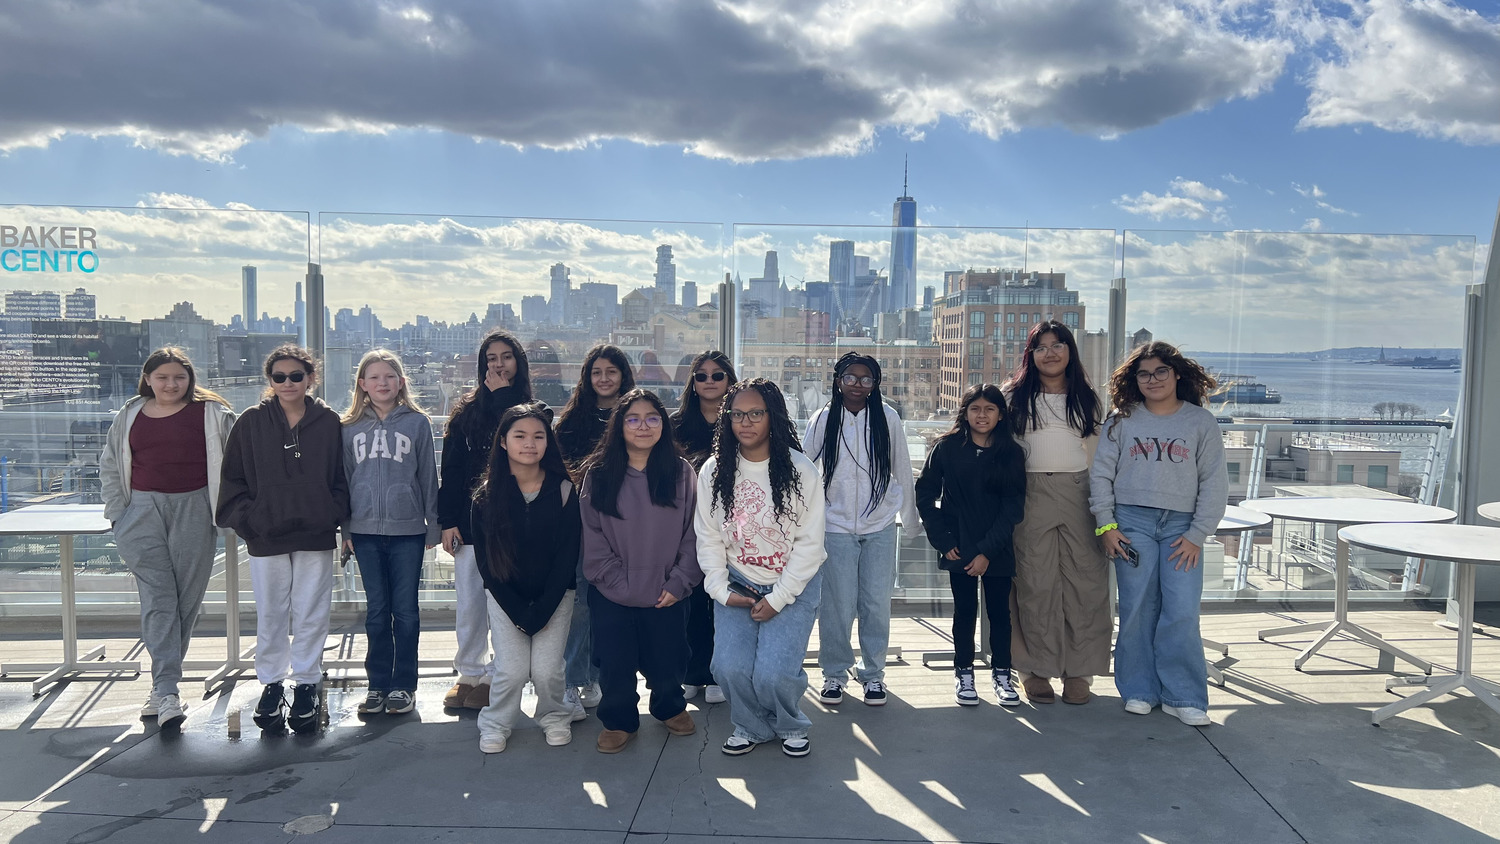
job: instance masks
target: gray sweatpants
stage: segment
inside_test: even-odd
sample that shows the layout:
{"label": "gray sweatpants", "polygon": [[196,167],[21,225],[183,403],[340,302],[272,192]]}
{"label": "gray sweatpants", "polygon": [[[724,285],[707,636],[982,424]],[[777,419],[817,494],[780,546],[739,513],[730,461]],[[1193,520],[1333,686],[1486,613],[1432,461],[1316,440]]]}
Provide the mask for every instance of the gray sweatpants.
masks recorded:
{"label": "gray sweatpants", "polygon": [[133,491],[126,511],[113,527],[121,559],[136,577],[141,606],[142,638],[151,659],[153,695],[178,694],[183,661],[212,571],[215,547],[212,505],[206,488],[188,493],[165,493]]}

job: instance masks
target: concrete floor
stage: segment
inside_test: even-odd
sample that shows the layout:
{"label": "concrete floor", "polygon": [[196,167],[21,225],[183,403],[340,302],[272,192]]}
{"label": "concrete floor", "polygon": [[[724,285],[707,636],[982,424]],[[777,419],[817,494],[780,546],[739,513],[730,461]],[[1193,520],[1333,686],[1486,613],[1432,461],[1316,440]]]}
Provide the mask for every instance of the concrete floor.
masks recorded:
{"label": "concrete floor", "polygon": [[[1193,729],[1158,711],[1144,717],[1124,714],[1109,677],[1099,679],[1093,703],[1004,709],[989,700],[977,708],[955,706],[949,669],[921,665],[920,652],[945,648],[943,620],[897,619],[892,637],[906,657],[887,671],[892,701],[882,709],[864,706],[854,691],[838,709],[804,699],[813,724],[811,756],[792,760],[772,744],[735,759],[718,752],[730,729],[727,706],[692,705],[699,734],[674,738],[648,717],[626,751],[611,757],[595,752],[596,718],[574,724],[574,743],[554,749],[524,723],[502,755],[480,754],[473,712],[444,712],[439,699],[452,678],[435,671],[423,677],[416,714],[360,720],[353,711],[365,688],[356,675],[330,674],[331,729],[318,737],[262,736],[245,716],[242,738],[227,737],[228,711],[252,707],[260,689],[252,677],[201,700],[201,682],[186,681],[191,712],[181,736],[164,735],[137,717],[147,678],[90,678],[63,685],[34,700],[23,677],[0,682],[0,840],[27,843],[172,841],[257,842],[298,840],[297,823],[331,827],[312,833],[319,842],[647,842],[836,840],[845,841],[1106,842],[1482,842],[1500,838],[1500,717],[1467,695],[1442,699],[1372,728],[1368,712],[1397,698],[1383,691],[1385,679],[1408,670],[1358,643],[1334,642],[1298,673],[1290,663],[1309,636],[1259,642],[1255,630],[1330,614],[1245,607],[1204,616],[1204,633],[1231,645],[1227,688],[1210,687],[1213,727]],[[1357,619],[1441,667],[1454,660],[1454,634],[1433,624],[1441,616],[1411,608],[1361,612]],[[0,662],[54,657],[58,644],[44,635],[12,633],[0,639]],[[1479,674],[1500,678],[1500,631],[1486,627],[1475,644]],[[431,630],[422,637],[424,658],[451,654],[452,630]],[[357,652],[363,638],[351,629],[329,638],[330,654]],[[111,656],[144,654],[135,638],[105,638]],[[222,653],[222,638],[196,639],[192,658]]]}

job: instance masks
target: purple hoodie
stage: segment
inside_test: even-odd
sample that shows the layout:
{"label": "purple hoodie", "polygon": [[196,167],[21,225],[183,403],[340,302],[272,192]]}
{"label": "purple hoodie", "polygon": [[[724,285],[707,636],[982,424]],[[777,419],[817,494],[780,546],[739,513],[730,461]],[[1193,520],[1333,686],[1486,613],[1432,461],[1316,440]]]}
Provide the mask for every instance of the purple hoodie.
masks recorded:
{"label": "purple hoodie", "polygon": [[696,539],[693,523],[696,500],[696,476],[690,464],[683,459],[673,507],[662,507],[652,504],[645,473],[628,466],[617,500],[620,520],[603,514],[596,509],[590,492],[593,485],[588,478],[583,482],[580,503],[583,526],[583,567],[585,578],[613,603],[629,607],[654,607],[664,589],[682,601],[703,579],[697,560]]}

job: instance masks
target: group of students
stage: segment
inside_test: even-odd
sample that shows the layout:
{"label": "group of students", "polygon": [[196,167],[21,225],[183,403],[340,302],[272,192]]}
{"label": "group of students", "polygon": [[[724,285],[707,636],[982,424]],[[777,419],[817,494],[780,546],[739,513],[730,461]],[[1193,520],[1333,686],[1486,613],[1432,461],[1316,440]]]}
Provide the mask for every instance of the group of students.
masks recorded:
{"label": "group of students", "polygon": [[[558,416],[533,398],[526,352],[508,331],[489,333],[478,350],[476,385],[451,411],[438,468],[431,423],[412,397],[398,356],[371,350],[359,363],[350,409],[341,417],[310,392],[319,373],[313,355],[296,345],[277,348],[266,360],[267,396],[237,418],[222,398],[197,384],[191,362],[179,349],[158,349],[145,363],[138,393],[115,417],[100,463],[106,512],[141,594],[143,640],[153,660],[152,693],[141,713],[168,729],[182,724],[181,663],[206,588],[217,525],[246,541],[257,610],[256,674],[264,688],[253,717],[261,728],[315,731],[336,552],[357,556],[367,598],[367,691],[359,712],[403,714],[416,706],[419,579],[424,551],[440,543],[454,558],[458,676],[443,705],[477,709],[481,751],[502,753],[519,719],[525,686],[535,692],[535,720],[550,746],[570,743],[573,725],[597,705],[599,752],[620,752],[640,728],[637,674],[646,678],[649,713],[675,736],[697,731],[686,700],[728,701],[733,731],[721,750],[735,756],[777,739],[791,757],[810,752],[803,657],[817,622],[823,704],[839,705],[852,675],[866,705],[883,705],[898,520],[909,535],[923,530],[952,586],[956,703],[975,706],[975,630],[981,589],[985,597],[994,696],[1000,705],[1054,702],[1087,703],[1091,679],[1109,670],[1111,628],[1107,559],[1114,559],[1120,594],[1120,632],[1114,650],[1116,684],[1128,712],[1147,714],[1158,704],[1188,724],[1209,724],[1198,628],[1202,546],[1222,515],[1227,489],[1218,425],[1202,404],[1214,381],[1202,368],[1163,342],[1137,348],[1113,374],[1109,418],[1085,376],[1071,330],[1050,320],[1032,328],[1021,363],[1006,385],[973,384],[915,478],[900,417],[882,398],[880,365],[855,351],[836,361],[830,404],[815,413],[801,438],[774,381],[738,379],[728,356],[713,350],[695,357],[676,412],[635,383],[625,353],[606,344],[587,352],[573,396]],[[860,659],[850,640],[857,619]]]}

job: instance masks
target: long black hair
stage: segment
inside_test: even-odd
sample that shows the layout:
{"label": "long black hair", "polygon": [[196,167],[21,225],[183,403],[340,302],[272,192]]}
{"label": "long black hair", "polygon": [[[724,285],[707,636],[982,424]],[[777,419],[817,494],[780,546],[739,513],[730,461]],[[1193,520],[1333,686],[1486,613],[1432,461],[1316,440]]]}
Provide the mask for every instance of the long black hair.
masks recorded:
{"label": "long black hair", "polygon": [[791,459],[791,451],[803,451],[790,417],[783,395],[774,382],[761,377],[735,383],[727,392],[718,421],[714,446],[715,468],[712,480],[713,494],[711,504],[719,505],[726,519],[733,509],[735,477],[737,473],[738,440],[732,429],[732,408],[735,398],[741,393],[753,391],[762,397],[768,413],[770,455],[769,460],[769,478],[772,488],[773,512],[778,521],[791,513],[791,496],[803,497],[800,480]]}
{"label": "long black hair", "polygon": [[1074,334],[1066,325],[1055,320],[1034,324],[1028,335],[1025,347],[1016,368],[1005,385],[1011,392],[1009,411],[1012,431],[1017,435],[1024,435],[1027,430],[1038,430],[1040,426],[1037,410],[1038,397],[1042,392],[1040,373],[1034,359],[1034,353],[1041,345],[1042,337],[1049,333],[1068,347],[1068,361],[1064,374],[1067,386],[1066,401],[1066,417],[1068,426],[1086,438],[1098,432],[1101,419],[1101,402],[1088,380]]}
{"label": "long black hair", "polygon": [[487,542],[485,563],[494,576],[503,581],[513,578],[515,571],[514,547],[515,542],[508,504],[519,497],[519,489],[511,473],[509,455],[502,444],[509,430],[522,419],[537,419],[546,431],[547,443],[540,465],[549,482],[568,478],[552,428],[552,412],[543,402],[531,401],[511,407],[502,414],[489,454],[486,468],[474,493],[474,501],[478,505],[481,517],[475,520],[474,526],[485,534]]}
{"label": "long black hair", "polygon": [[558,432],[563,433],[587,424],[598,409],[598,396],[592,384],[591,371],[596,362],[602,357],[614,365],[621,373],[620,395],[636,388],[633,371],[629,359],[619,347],[608,344],[597,344],[589,349],[582,364],[577,385],[561,412],[558,423]]}
{"label": "long black hair", "polygon": [[[1000,387],[992,383],[970,385],[962,395],[953,427],[938,439],[939,444],[953,440],[959,445],[972,441],[970,427],[967,417],[968,407],[981,398],[996,405],[1001,416],[991,433],[990,444],[985,450],[985,459],[999,459],[1003,454],[1012,453],[1013,459],[1024,460],[1024,452],[1011,434],[1011,424],[1008,419],[1007,404]],[[992,490],[997,490],[1004,482],[1004,474],[1000,472],[987,472],[985,484]]]}
{"label": "long black hair", "polygon": [[867,464],[870,468],[871,498],[865,513],[873,512],[887,492],[892,475],[891,452],[891,438],[880,388],[882,377],[880,365],[873,357],[850,351],[839,358],[834,367],[832,396],[825,421],[820,455],[813,455],[814,459],[821,461],[824,489],[828,491],[842,450],[842,416],[844,412],[841,378],[854,365],[864,365],[869,369],[875,381],[867,400],[866,409],[869,434],[867,441]]}
{"label": "long black hair", "polygon": [[668,416],[662,403],[656,393],[637,387],[622,395],[611,415],[604,437],[585,465],[586,479],[594,508],[602,514],[619,519],[618,496],[624,481],[629,460],[624,430],[629,407],[636,402],[646,401],[661,418],[660,437],[649,455],[646,469],[647,485],[652,504],[662,507],[676,508],[676,490],[684,467]]}
{"label": "long black hair", "polygon": [[[690,424],[688,420],[693,416],[687,412],[690,408],[694,410],[699,410],[699,399],[696,389],[695,377],[699,368],[706,362],[714,362],[725,374],[730,387],[738,380],[732,363],[724,352],[717,350],[706,350],[693,357],[688,367],[686,381],[678,409],[674,415],[680,414],[682,418],[680,424]],[[699,420],[702,420],[701,410],[697,415]]]}
{"label": "long black hair", "polygon": [[475,428],[484,424],[477,413],[469,412],[478,399],[483,388],[488,367],[486,358],[491,345],[500,341],[510,347],[516,361],[517,369],[512,385],[518,392],[522,403],[531,402],[533,398],[528,357],[519,339],[506,330],[496,329],[485,336],[479,346],[477,356],[477,379],[475,389],[466,394],[451,410],[448,425],[467,435],[479,432]]}

